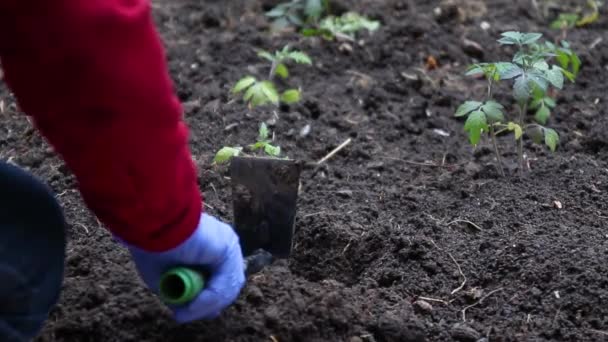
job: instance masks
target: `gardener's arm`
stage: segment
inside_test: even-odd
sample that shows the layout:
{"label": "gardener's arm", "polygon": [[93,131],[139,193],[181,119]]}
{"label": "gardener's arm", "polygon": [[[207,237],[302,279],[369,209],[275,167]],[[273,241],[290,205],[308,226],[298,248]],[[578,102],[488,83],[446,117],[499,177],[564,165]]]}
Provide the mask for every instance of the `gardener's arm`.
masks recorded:
{"label": "gardener's arm", "polygon": [[[202,201],[197,183],[197,174],[187,143],[187,129],[182,120],[181,106],[175,95],[167,69],[164,52],[150,13],[150,3],[146,0],[0,0],[0,53],[6,80],[24,112],[33,117],[36,126],[63,158],[78,180],[80,190],[87,204],[112,233],[129,245],[141,275],[155,292],[159,273],[177,263],[203,264],[216,270],[224,282],[232,281],[233,288],[217,289],[222,294],[215,304],[209,302],[215,298],[203,298],[209,310],[197,313],[196,302],[177,315],[179,320],[214,316],[236,296],[243,282],[242,262],[238,240],[229,226],[202,214]],[[210,286],[224,286],[216,282],[211,282]]]}

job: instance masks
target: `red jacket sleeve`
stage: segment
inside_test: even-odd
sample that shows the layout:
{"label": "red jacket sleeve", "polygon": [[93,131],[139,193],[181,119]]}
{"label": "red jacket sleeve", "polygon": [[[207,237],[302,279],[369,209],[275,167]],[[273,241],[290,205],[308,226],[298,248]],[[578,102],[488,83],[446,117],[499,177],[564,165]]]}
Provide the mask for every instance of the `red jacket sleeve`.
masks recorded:
{"label": "red jacket sleeve", "polygon": [[176,97],[168,72],[163,48],[152,19],[149,2],[145,0],[0,0],[0,55],[7,83],[15,95],[22,110],[33,118],[35,125],[64,160],[77,179],[80,191],[87,205],[113,234],[134,245],[152,251],[162,251],[174,247],[188,237],[196,227],[202,210],[202,199],[198,188],[196,171],[188,146],[188,131],[182,119],[181,105]]}

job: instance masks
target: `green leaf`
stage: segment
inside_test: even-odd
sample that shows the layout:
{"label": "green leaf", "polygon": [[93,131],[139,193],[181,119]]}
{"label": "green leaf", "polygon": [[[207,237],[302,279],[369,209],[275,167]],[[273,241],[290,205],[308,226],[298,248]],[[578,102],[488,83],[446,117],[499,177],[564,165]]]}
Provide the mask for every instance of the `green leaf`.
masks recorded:
{"label": "green leaf", "polygon": [[533,68],[538,69],[544,71],[545,71],[549,70],[549,66],[547,62],[544,60],[538,60],[540,61],[536,61],[533,65]]}
{"label": "green leaf", "polygon": [[544,128],[544,133],[545,143],[550,149],[553,153],[555,151],[559,142],[559,137],[556,131],[552,129],[548,128]]}
{"label": "green leaf", "polygon": [[253,144],[249,145],[249,149],[254,152],[260,149],[262,149],[269,143],[265,141],[259,141]]}
{"label": "green leaf", "polygon": [[537,70],[531,70],[531,71],[527,73],[528,78],[531,83],[536,87],[533,88],[539,88],[542,92],[546,92],[548,88],[547,76],[541,71]]}
{"label": "green leaf", "polygon": [[550,107],[548,108],[552,108],[556,107],[556,102],[553,98],[549,97],[544,97],[543,100],[546,106]]}
{"label": "green leaf", "polygon": [[303,64],[311,65],[312,61],[310,57],[305,53],[300,51],[291,51],[286,57],[296,62],[296,63]]}
{"label": "green leaf", "polygon": [[476,75],[482,73],[484,73],[484,69],[482,66],[478,65],[473,65],[469,66],[465,74],[467,76]]}
{"label": "green leaf", "polygon": [[321,0],[307,0],[305,6],[304,12],[305,14],[309,20],[318,20],[321,16],[322,15],[325,8],[324,9],[323,1]]}
{"label": "green leaf", "polygon": [[527,34],[523,34],[521,38],[521,43],[525,45],[529,45],[535,42],[540,39],[543,35],[540,33],[525,33]]}
{"label": "green leaf", "polygon": [[544,137],[543,130],[540,126],[533,126],[527,131],[527,135],[531,138],[533,142],[537,144],[541,144],[543,140]]}
{"label": "green leaf", "polygon": [[214,158],[213,163],[217,164],[221,164],[226,162],[232,158],[232,157],[237,156],[239,155],[242,149],[241,147],[223,147],[217,152],[215,157]]}
{"label": "green leaf", "polygon": [[304,22],[300,16],[293,14],[288,14],[287,17],[290,22],[299,27],[304,25]]}
{"label": "green leaf", "polygon": [[255,78],[251,76],[247,76],[238,81],[237,83],[232,90],[233,93],[238,93],[249,87],[256,82]]}
{"label": "green leaf", "polygon": [[333,37],[339,34],[354,39],[354,34],[359,31],[364,29],[374,33],[380,26],[380,22],[371,20],[355,12],[347,12],[339,17],[333,16],[327,16],[320,22],[318,27],[321,31],[321,34],[327,38],[329,36]]}
{"label": "green leaf", "polygon": [[276,31],[281,31],[285,29],[290,26],[290,24],[289,20],[285,17],[281,17],[272,21],[271,30]]}
{"label": "green leaf", "polygon": [[489,100],[480,108],[486,115],[488,122],[491,124],[497,123],[506,121],[503,112],[504,107],[497,102]]}
{"label": "green leaf", "polygon": [[507,129],[510,131],[514,132],[514,134],[515,140],[519,140],[522,137],[523,133],[522,127],[520,125],[513,122],[509,122],[507,126]]}
{"label": "green leaf", "polygon": [[459,117],[464,116],[477,109],[482,105],[482,102],[474,101],[467,101],[460,105],[455,113],[455,117]]}
{"label": "green leaf", "polygon": [[300,31],[300,33],[305,37],[310,37],[317,36],[321,35],[323,31],[319,29],[311,28],[305,28]]}
{"label": "green leaf", "polygon": [[580,71],[581,61],[578,55],[574,53],[572,53],[570,57],[571,57],[572,65],[572,71],[575,76],[578,75],[579,71]]}
{"label": "green leaf", "polygon": [[555,66],[554,65],[551,69],[546,72],[546,76],[548,81],[556,88],[560,89],[563,87],[564,81],[564,75],[561,70],[561,69]]}
{"label": "green leaf", "polygon": [[275,56],[270,53],[266,51],[259,51],[257,55],[260,57],[265,59],[271,62],[274,62],[276,58]]}
{"label": "green leaf", "polygon": [[285,4],[281,4],[273,8],[269,11],[264,14],[267,16],[273,18],[280,17],[285,15],[287,11]]}
{"label": "green leaf", "polygon": [[521,44],[522,34],[518,32],[511,31],[509,32],[505,32],[501,34],[502,36],[503,37],[498,40],[499,44],[506,45]]}
{"label": "green leaf", "polygon": [[285,64],[281,63],[277,65],[275,69],[275,74],[279,76],[284,79],[288,78],[289,77],[289,73],[288,69]]}
{"label": "green leaf", "polygon": [[523,74],[524,70],[520,67],[512,63],[500,62],[502,63],[496,63],[497,71],[499,73],[500,77],[502,80],[506,80],[514,78],[519,76]]}
{"label": "green leaf", "polygon": [[278,156],[279,156],[281,152],[281,148],[278,146],[274,146],[270,144],[266,144],[264,147],[264,150],[268,155],[277,157]]}
{"label": "green leaf", "polygon": [[558,50],[556,53],[556,59],[560,65],[563,69],[568,69],[571,60],[570,55],[565,52],[561,50]]}
{"label": "green leaf", "polygon": [[576,24],[576,23],[579,19],[578,15],[574,13],[561,13],[557,19],[555,20],[550,24],[550,28],[555,29],[573,28]]}
{"label": "green leaf", "polygon": [[290,104],[299,102],[301,98],[301,92],[295,89],[289,89],[291,90],[286,90],[281,96],[281,102],[285,103],[286,104]]}
{"label": "green leaf", "polygon": [[261,123],[260,126],[258,134],[258,140],[261,141],[265,141],[268,139],[269,135],[269,131],[267,126],[266,123]]}
{"label": "green leaf", "polygon": [[529,80],[527,74],[523,74],[517,78],[513,86],[514,94],[515,99],[520,103],[524,103],[527,102],[530,96],[531,88]]}
{"label": "green leaf", "polygon": [[537,111],[534,117],[536,121],[540,124],[545,125],[548,120],[550,116],[550,110],[547,106],[542,105]]}
{"label": "green leaf", "polygon": [[530,109],[536,109],[543,105],[543,99],[541,98],[534,98],[533,96],[533,99],[529,106]]}
{"label": "green leaf", "polygon": [[562,68],[561,67],[561,71],[564,75],[569,81],[574,82],[576,77],[575,76],[574,74]]}
{"label": "green leaf", "polygon": [[277,104],[279,103],[279,95],[273,83],[269,81],[264,81],[260,83],[261,90],[266,97],[269,101],[276,105]]}
{"label": "green leaf", "polygon": [[486,115],[481,111],[478,110],[471,113],[468,117],[466,121],[463,129],[469,133],[469,139],[471,144],[475,146],[479,143],[481,136],[482,132],[489,130],[487,123]]}
{"label": "green leaf", "polygon": [[529,107],[532,109],[537,108],[541,105],[546,94],[546,90],[544,90],[538,86],[534,86],[532,92],[532,98],[533,100]]}

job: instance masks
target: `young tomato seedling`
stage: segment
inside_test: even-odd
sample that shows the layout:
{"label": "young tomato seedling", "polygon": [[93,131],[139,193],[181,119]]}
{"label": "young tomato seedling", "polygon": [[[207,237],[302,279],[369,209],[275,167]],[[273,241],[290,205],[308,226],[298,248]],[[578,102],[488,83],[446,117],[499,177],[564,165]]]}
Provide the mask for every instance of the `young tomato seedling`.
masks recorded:
{"label": "young tomato seedling", "polygon": [[[504,32],[498,42],[502,45],[512,45],[518,48],[511,62],[481,63],[470,66],[466,74],[471,75],[483,74],[487,82],[487,90],[483,101],[469,100],[459,106],[455,113],[455,117],[467,117],[464,128],[468,134],[470,143],[475,146],[480,142],[482,134],[489,134],[495,152],[500,173],[504,176],[501,157],[497,142],[497,136],[505,131],[513,133],[517,145],[518,161],[520,173],[524,171],[525,165],[523,149],[523,137],[528,137],[538,144],[544,142],[551,151],[555,151],[559,142],[559,137],[556,131],[545,126],[556,104],[552,95],[563,87],[565,78],[574,82],[581,65],[580,59],[572,50],[567,42],[563,41],[558,46],[550,42],[538,43],[543,34],[537,33]],[[493,96],[494,85],[503,80],[513,81],[512,94],[518,111],[516,120],[510,121],[506,119],[504,106],[496,101]],[[534,122],[526,123],[526,117],[529,109],[535,110]],[[555,60],[558,64],[550,64]]]}
{"label": "young tomato seedling", "polygon": [[271,103],[278,106],[281,103],[290,104],[299,102],[301,98],[301,92],[297,89],[289,89],[284,91],[280,94],[274,81],[275,75],[283,79],[288,79],[289,75],[289,70],[286,63],[290,61],[300,64],[311,65],[312,61],[310,57],[303,52],[296,50],[291,50],[287,45],[281,50],[277,51],[273,54],[266,51],[259,51],[258,56],[270,62],[269,73],[267,79],[263,80],[259,80],[255,77],[250,75],[240,79],[232,89],[232,94],[237,94],[243,92],[243,99],[248,103],[250,108]]}
{"label": "young tomato seedling", "polygon": [[594,0],[588,0],[587,5],[591,11],[584,13],[578,13],[583,11],[582,10],[575,13],[560,13],[558,17],[550,23],[550,28],[562,31],[561,38],[564,41],[567,37],[568,30],[572,29],[576,27],[581,27],[589,25],[595,22],[599,19],[599,7],[601,6],[601,2]]}
{"label": "young tomato seedling", "polygon": [[[260,126],[256,142],[247,146],[247,149],[249,153],[261,152],[265,155],[278,158],[281,153],[281,147],[272,144],[272,140],[267,126],[264,122]],[[229,162],[232,157],[243,155],[247,156],[251,155],[243,152],[244,147],[238,146],[231,147],[229,146],[224,146],[217,152],[213,162],[215,164],[223,164]]]}
{"label": "young tomato seedling", "polygon": [[280,30],[292,25],[299,27],[305,26],[305,25],[317,23],[324,14],[329,12],[329,0],[294,0],[279,4],[266,13],[267,16],[273,19],[273,27],[278,30]]}
{"label": "young tomato seedling", "polygon": [[320,36],[328,40],[340,39],[343,40],[354,41],[356,33],[365,29],[372,33],[380,27],[380,22],[371,20],[355,12],[348,12],[340,16],[328,16],[321,20],[317,26],[312,28],[306,28],[301,31],[304,36]]}

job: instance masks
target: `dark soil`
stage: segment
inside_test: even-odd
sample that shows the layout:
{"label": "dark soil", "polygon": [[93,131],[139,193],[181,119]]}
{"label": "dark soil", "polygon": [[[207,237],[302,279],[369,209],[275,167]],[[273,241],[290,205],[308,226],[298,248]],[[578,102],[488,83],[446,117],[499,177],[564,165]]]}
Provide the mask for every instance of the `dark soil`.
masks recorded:
{"label": "dark soil", "polygon": [[[562,134],[558,152],[526,144],[531,169],[522,179],[515,174],[515,148],[511,136],[500,141],[509,176],[499,178],[488,141],[475,150],[468,145],[461,121],[451,115],[462,100],[483,94],[484,83],[462,77],[466,65],[477,60],[507,59],[508,51],[494,43],[501,32],[508,30],[538,30],[553,38],[559,35],[537,19],[528,1],[496,0],[477,3],[470,1],[420,1],[374,0],[352,1],[351,7],[382,21],[383,27],[371,37],[363,35],[361,44],[346,45],[289,34],[270,36],[263,13],[272,1],[191,1],[157,2],[154,11],[167,46],[171,69],[191,127],[191,144],[200,169],[200,182],[209,211],[227,220],[232,220],[231,196],[225,170],[209,165],[215,151],[224,145],[249,143],[255,138],[260,121],[269,121],[279,143],[290,157],[315,161],[348,138],[353,142],[313,177],[304,171],[299,202],[294,255],[251,277],[239,300],[216,321],[176,326],[156,299],[140,283],[124,249],[114,243],[83,204],[75,188],[74,179],[23,116],[14,112],[14,101],[4,87],[0,95],[8,109],[0,136],[0,156],[32,171],[52,186],[65,208],[70,227],[68,267],[62,299],[38,341],[558,341],[600,341],[608,339],[608,122],[605,106],[608,101],[608,49],[606,12],[597,24],[570,32],[569,38],[585,63],[578,81],[559,94],[559,105],[550,124]],[[249,109],[229,96],[230,87],[245,73],[267,74],[255,48],[276,49],[290,43],[314,57],[314,68],[293,67],[291,82],[304,88],[304,102],[292,107]],[[424,69],[428,55],[437,59],[438,69]],[[299,136],[306,124],[311,128],[307,137]],[[488,31],[481,28],[482,20],[490,24]],[[464,40],[475,41],[483,50]]]}

